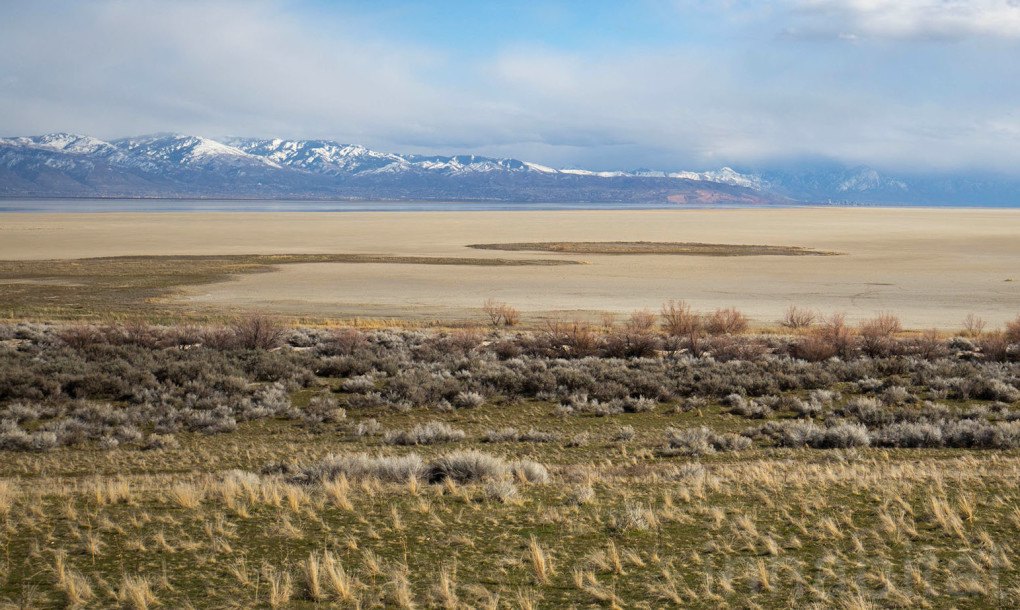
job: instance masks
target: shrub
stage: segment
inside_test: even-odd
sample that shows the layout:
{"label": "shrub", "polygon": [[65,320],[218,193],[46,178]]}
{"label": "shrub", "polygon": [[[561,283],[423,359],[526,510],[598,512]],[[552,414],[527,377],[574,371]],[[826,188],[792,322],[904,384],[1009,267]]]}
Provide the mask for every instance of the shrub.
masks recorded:
{"label": "shrub", "polygon": [[684,301],[669,300],[661,308],[662,328],[667,336],[685,338],[702,331],[702,320],[700,315],[692,311],[690,306]]}
{"label": "shrub", "polygon": [[392,431],[385,434],[384,439],[386,443],[398,445],[427,445],[464,440],[465,434],[462,430],[455,429],[445,423],[432,421],[424,424],[420,424],[407,431]]}
{"label": "shrub", "polygon": [[1016,318],[1006,323],[1005,327],[1004,336],[1007,342],[1011,344],[1015,344],[1020,343],[1020,314]]}
{"label": "shrub", "polygon": [[649,333],[655,325],[657,317],[653,312],[645,310],[632,312],[625,323],[625,330],[631,333]]}
{"label": "shrub", "polygon": [[514,484],[508,480],[497,480],[486,483],[484,489],[485,497],[490,500],[493,500],[501,503],[505,503],[516,499],[518,495],[518,490]]}
{"label": "shrub", "polygon": [[847,325],[845,319],[845,314],[837,313],[824,320],[821,326],[818,330],[818,337],[825,342],[834,350],[837,355],[846,358],[852,355],[854,339],[853,331]]}
{"label": "shrub", "polygon": [[500,429],[487,432],[483,437],[483,442],[491,443],[502,442],[515,442],[519,440],[520,436],[516,428],[510,427],[506,427]]}
{"label": "shrub", "polygon": [[941,447],[943,443],[942,430],[939,426],[927,423],[900,422],[886,426],[873,433],[872,437],[875,445],[886,447],[908,448]]}
{"label": "shrub", "polygon": [[548,470],[544,465],[530,460],[517,460],[510,464],[511,470],[518,479],[530,483],[547,483],[550,479]]}
{"label": "shrub", "polygon": [[668,449],[668,453],[672,453],[695,457],[710,454],[716,451],[737,451],[746,449],[751,446],[751,439],[732,434],[717,434],[705,427],[695,428],[679,429],[669,428],[666,432],[666,441]]}
{"label": "shrub", "polygon": [[466,392],[462,391],[457,393],[454,397],[452,403],[457,408],[476,408],[484,404],[485,398],[480,393],[474,392]]}
{"label": "shrub", "polygon": [[839,424],[834,426],[822,429],[819,433],[812,436],[809,440],[809,446],[816,448],[842,448],[865,447],[869,446],[870,438],[866,427],[860,424]]}
{"label": "shrub", "polygon": [[449,479],[457,483],[464,483],[505,478],[510,473],[510,466],[501,458],[472,450],[454,452],[438,458],[429,464],[425,470],[424,476],[427,481],[434,483]]}
{"label": "shrub", "polygon": [[346,417],[346,410],[340,407],[336,398],[330,395],[317,395],[312,398],[309,403],[304,412],[305,421],[323,423],[332,423],[344,420]]}
{"label": "shrub", "polygon": [[744,332],[748,326],[748,319],[743,313],[734,308],[727,308],[723,309],[717,309],[706,318],[704,325],[707,332],[712,335],[737,334]]}
{"label": "shrub", "polygon": [[344,380],[341,384],[341,390],[350,393],[359,393],[363,394],[371,392],[376,389],[376,382],[372,375],[358,375]]}
{"label": "shrub", "polygon": [[605,355],[616,358],[640,358],[654,356],[659,346],[657,338],[649,332],[626,330],[613,333],[606,338],[604,349]]}
{"label": "shrub", "polygon": [[517,309],[510,306],[506,303],[497,301],[490,298],[483,303],[482,310],[489,319],[490,323],[493,327],[504,326],[514,326],[518,324],[520,320],[520,315]]}
{"label": "shrub", "polygon": [[244,349],[256,349],[269,350],[277,347],[281,344],[286,332],[285,328],[272,318],[262,314],[254,314],[239,319],[234,322],[231,329],[237,347]]}
{"label": "shrub", "polygon": [[792,352],[795,357],[811,362],[821,362],[827,360],[836,356],[838,352],[837,347],[831,342],[819,334],[805,337],[794,345]]}
{"label": "shrub", "polygon": [[986,325],[986,321],[972,313],[971,313],[967,315],[962,324],[963,329],[962,334],[967,337],[978,338],[983,334]]}
{"label": "shrub", "polygon": [[586,485],[579,485],[571,488],[566,497],[566,503],[570,505],[579,506],[591,503],[596,499],[595,491],[591,485],[584,484]]}
{"label": "shrub", "polygon": [[518,440],[522,442],[543,443],[550,442],[554,442],[559,439],[559,435],[555,433],[542,431],[533,428],[518,436]]}
{"label": "shrub", "polygon": [[895,335],[903,330],[899,319],[892,314],[884,313],[874,318],[860,322],[859,333],[864,351],[869,355],[875,357],[888,355],[896,348]]}
{"label": "shrub", "polygon": [[770,422],[758,428],[746,431],[743,435],[752,437],[763,436],[771,439],[777,446],[794,448],[808,446],[821,449],[828,448],[841,448],[864,447],[870,445],[870,438],[866,427],[860,424],[839,424],[824,428],[813,423],[800,421],[785,421],[783,422]]}
{"label": "shrub", "polygon": [[783,317],[780,321],[781,325],[787,328],[794,329],[801,329],[810,327],[815,322],[817,315],[812,311],[799,308],[791,304],[786,310]]}
{"label": "shrub", "polygon": [[620,427],[612,436],[613,440],[619,442],[626,442],[632,440],[635,436],[635,429],[631,425],[626,425]]}
{"label": "shrub", "polygon": [[405,482],[411,479],[421,478],[426,469],[420,456],[413,453],[402,456],[373,456],[362,453],[343,456],[331,454],[319,462],[302,470],[300,478],[310,482],[318,482],[334,480],[342,476],[350,480],[360,480],[370,478],[388,482]]}

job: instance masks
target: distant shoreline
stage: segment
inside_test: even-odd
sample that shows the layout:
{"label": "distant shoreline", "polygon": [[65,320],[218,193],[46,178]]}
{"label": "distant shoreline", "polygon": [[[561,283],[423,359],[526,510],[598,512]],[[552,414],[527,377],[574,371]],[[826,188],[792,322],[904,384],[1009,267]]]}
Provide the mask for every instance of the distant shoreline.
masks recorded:
{"label": "distant shoreline", "polygon": [[694,204],[680,204],[667,202],[520,202],[497,200],[471,200],[301,199],[224,198],[108,197],[0,197],[0,213],[55,213],[154,212],[275,212],[368,212],[501,211],[583,211],[698,210],[809,209],[814,208],[837,209],[841,208],[898,209],[963,209],[967,210],[990,209],[1020,209],[1020,203],[961,205],[957,204],[837,203],[814,203],[790,202],[759,204],[738,203]]}

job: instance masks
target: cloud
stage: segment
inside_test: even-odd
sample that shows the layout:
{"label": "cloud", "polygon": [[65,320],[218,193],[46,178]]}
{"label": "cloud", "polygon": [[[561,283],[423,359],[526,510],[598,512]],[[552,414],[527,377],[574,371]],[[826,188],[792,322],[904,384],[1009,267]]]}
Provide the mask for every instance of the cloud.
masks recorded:
{"label": "cloud", "polygon": [[[581,166],[599,169],[702,169],[816,155],[857,163],[923,167],[993,166],[1012,170],[1020,164],[1020,141],[1015,110],[1020,100],[1020,62],[1004,61],[1015,56],[1017,42],[1001,34],[997,47],[976,39],[919,45],[902,40],[933,31],[931,15],[903,17],[902,2],[876,18],[890,2],[786,0],[782,3],[696,2],[698,31],[682,31],[674,40],[569,48],[514,41],[484,52],[458,53],[455,42],[393,35],[377,20],[363,20],[348,7],[315,12],[299,1],[97,0],[93,2],[48,1],[0,4],[0,133],[14,135],[66,130],[108,137],[174,130],[208,136],[233,135],[332,138],[398,152],[469,152],[519,157],[555,166]],[[775,31],[809,27],[858,37],[859,44],[824,44],[807,49],[801,41],[776,40]],[[881,44],[865,44],[880,35],[889,39]]]}
{"label": "cloud", "polygon": [[791,23],[785,32],[792,37],[824,37],[855,41],[862,38],[912,40],[953,40],[982,37],[1020,38],[1020,0],[794,0],[792,4]]}

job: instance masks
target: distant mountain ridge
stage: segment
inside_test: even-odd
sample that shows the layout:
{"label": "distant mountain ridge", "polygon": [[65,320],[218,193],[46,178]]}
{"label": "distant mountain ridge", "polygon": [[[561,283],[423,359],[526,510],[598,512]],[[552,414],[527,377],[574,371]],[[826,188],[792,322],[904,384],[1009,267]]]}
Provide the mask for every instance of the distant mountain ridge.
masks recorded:
{"label": "distant mountain ridge", "polygon": [[645,202],[765,204],[791,202],[820,203],[831,201],[854,203],[1003,203],[976,199],[1007,199],[1020,203],[1020,181],[992,177],[944,176],[907,178],[887,175],[869,167],[845,168],[833,165],[791,170],[772,169],[744,173],[727,167],[711,171],[597,171],[555,168],[516,159],[465,155],[442,156],[393,154],[327,140],[228,138],[220,140],[181,134],[157,134],[105,141],[86,135],[56,133],[39,136],[0,138],[0,197],[147,197],[447,200],[582,202]]}

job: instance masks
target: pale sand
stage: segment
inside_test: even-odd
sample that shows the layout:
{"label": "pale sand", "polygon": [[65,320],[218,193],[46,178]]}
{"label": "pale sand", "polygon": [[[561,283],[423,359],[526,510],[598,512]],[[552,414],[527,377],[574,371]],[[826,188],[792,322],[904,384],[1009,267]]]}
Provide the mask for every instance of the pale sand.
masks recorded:
{"label": "pale sand", "polygon": [[[685,299],[698,309],[735,305],[763,324],[776,320],[790,303],[827,312],[845,311],[852,320],[885,311],[897,313],[909,327],[955,327],[971,311],[998,325],[1020,313],[1020,210],[848,209],[811,209],[501,212],[352,213],[10,214],[0,215],[0,259],[29,259],[127,255],[255,253],[344,253],[507,258],[561,258],[587,261],[589,265],[554,267],[490,267],[383,264],[307,264],[282,266],[276,273],[245,275],[221,284],[191,288],[181,298],[193,306],[251,307],[294,314],[337,316],[437,316],[447,318],[477,316],[481,301],[490,297],[509,302],[527,313],[570,317],[573,312],[655,310],[668,298]],[[700,257],[657,255],[590,255],[472,250],[466,244],[524,241],[668,241],[799,246],[847,253],[831,257]]]}

